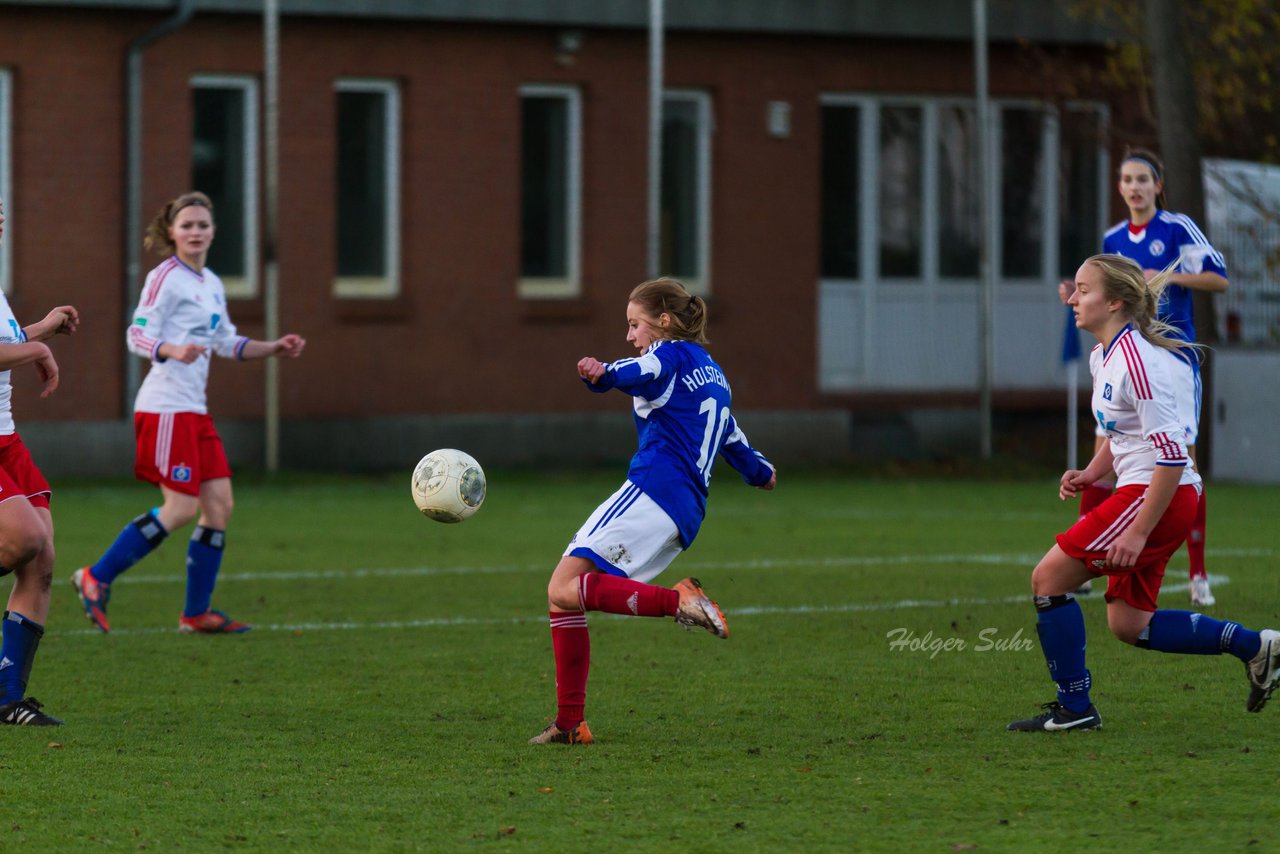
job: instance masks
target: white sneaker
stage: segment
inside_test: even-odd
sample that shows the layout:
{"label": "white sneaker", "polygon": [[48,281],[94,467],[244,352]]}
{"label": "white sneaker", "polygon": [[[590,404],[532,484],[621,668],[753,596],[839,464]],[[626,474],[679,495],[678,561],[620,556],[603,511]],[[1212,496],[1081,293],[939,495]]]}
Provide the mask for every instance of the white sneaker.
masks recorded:
{"label": "white sneaker", "polygon": [[1247,706],[1248,712],[1260,712],[1280,681],[1280,631],[1270,630],[1261,630],[1261,646],[1259,652],[1246,666],[1246,671],[1250,684],[1250,690]]}
{"label": "white sneaker", "polygon": [[1093,585],[1093,579],[1087,579],[1073,592],[1077,595],[1086,595],[1091,593]]}
{"label": "white sneaker", "polygon": [[1216,600],[1211,591],[1208,575],[1195,577],[1191,579],[1189,591],[1191,604],[1200,607],[1209,607],[1215,604]]}

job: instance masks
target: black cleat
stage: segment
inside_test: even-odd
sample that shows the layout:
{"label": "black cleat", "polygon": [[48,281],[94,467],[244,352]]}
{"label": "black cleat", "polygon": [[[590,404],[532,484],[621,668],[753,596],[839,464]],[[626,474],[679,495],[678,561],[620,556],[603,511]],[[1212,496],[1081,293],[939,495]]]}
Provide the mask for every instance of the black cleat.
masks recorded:
{"label": "black cleat", "polygon": [[0,705],[0,725],[55,726],[62,725],[63,721],[46,714],[42,710],[42,704],[34,698],[29,698]]}
{"label": "black cleat", "polygon": [[1090,730],[1100,728],[1102,723],[1100,715],[1092,703],[1085,712],[1077,714],[1069,710],[1059,702],[1055,701],[1041,705],[1047,712],[1033,718],[1011,722],[1007,727],[1007,731],[1044,732],[1074,730]]}

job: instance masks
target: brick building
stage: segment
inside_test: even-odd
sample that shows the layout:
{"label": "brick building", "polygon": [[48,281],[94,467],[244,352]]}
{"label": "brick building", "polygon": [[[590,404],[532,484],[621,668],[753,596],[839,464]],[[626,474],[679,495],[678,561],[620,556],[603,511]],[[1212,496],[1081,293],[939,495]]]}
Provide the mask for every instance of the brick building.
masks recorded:
{"label": "brick building", "polygon": [[[646,1],[282,0],[279,297],[281,328],[309,338],[307,355],[280,367],[285,465],[398,466],[432,445],[465,444],[486,459],[525,460],[589,448],[600,458],[627,454],[633,442],[621,403],[583,394],[572,367],[580,355],[625,356],[623,298],[646,274],[649,53]],[[977,211],[971,3],[958,0],[889,4],[858,0],[709,0],[666,4],[661,269],[688,280],[711,300],[713,352],[729,373],[748,434],[793,456],[841,456],[860,416],[975,404],[977,385]],[[40,401],[29,376],[15,377],[15,415],[50,470],[126,472],[132,442],[123,329],[138,282],[126,269],[126,59],[131,43],[188,5],[195,14],[143,49],[141,208],[146,218],[173,195],[198,185],[218,202],[219,236],[209,265],[229,281],[232,316],[244,334],[262,336],[262,22],[258,0],[0,0],[0,188],[9,214],[0,277],[19,318],[32,319],[57,302],[82,309],[82,333],[55,346],[65,376],[57,395]],[[1062,321],[1051,284],[1095,245],[1108,213],[1108,127],[1124,117],[1080,70],[1101,65],[1105,32],[1067,16],[1064,4],[992,0],[990,66],[998,149],[997,404],[1062,398],[1056,358]],[[216,363],[209,400],[237,461],[260,460],[264,367]]]}

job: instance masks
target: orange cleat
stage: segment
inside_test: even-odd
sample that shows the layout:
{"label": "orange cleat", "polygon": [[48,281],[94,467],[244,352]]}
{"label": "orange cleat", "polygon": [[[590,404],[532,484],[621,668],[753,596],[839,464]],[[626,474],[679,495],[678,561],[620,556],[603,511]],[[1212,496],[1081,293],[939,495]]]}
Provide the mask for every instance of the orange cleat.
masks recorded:
{"label": "orange cleat", "polygon": [[698,627],[702,628],[722,639],[727,639],[729,633],[726,620],[718,605],[705,594],[697,578],[686,578],[676,583],[673,588],[680,595],[675,621],[688,630]]}
{"label": "orange cleat", "polygon": [[582,721],[569,730],[561,730],[554,721],[550,724],[538,735],[529,740],[529,744],[547,744],[551,743],[588,745],[593,743],[594,739],[587,723]]}

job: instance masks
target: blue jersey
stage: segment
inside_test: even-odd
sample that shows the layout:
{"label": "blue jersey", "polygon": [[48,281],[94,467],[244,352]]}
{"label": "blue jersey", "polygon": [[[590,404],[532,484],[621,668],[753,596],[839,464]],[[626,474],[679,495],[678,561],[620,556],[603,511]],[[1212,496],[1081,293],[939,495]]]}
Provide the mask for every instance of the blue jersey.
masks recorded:
{"label": "blue jersey", "polygon": [[688,548],[695,538],[705,515],[705,507],[713,464],[721,453],[751,486],[768,484],[774,466],[750,445],[731,414],[731,389],[723,372],[701,345],[685,341],[660,341],[651,345],[640,357],[623,359],[608,365],[597,383],[587,383],[590,390],[601,393],[615,387],[631,395],[640,444],[631,462],[627,478],[658,505],[676,524],[683,547]]}
{"label": "blue jersey", "polygon": [[[1163,270],[1176,260],[1180,262],[1174,272],[1191,273],[1211,272],[1227,277],[1223,255],[1214,249],[1198,226],[1187,216],[1158,209],[1156,215],[1139,233],[1130,232],[1128,220],[1118,223],[1105,233],[1103,245],[1104,252],[1121,255],[1133,260],[1144,269]],[[1185,341],[1195,342],[1195,333],[1191,290],[1181,285],[1169,284],[1163,292],[1158,313],[1158,319],[1173,326]]]}

